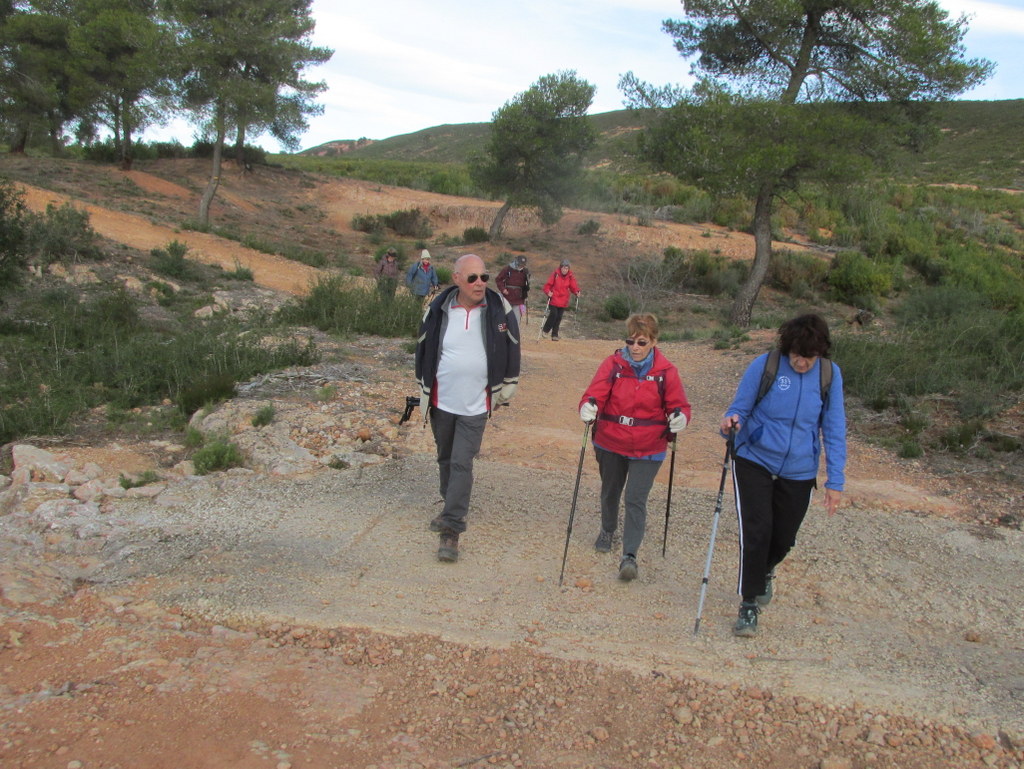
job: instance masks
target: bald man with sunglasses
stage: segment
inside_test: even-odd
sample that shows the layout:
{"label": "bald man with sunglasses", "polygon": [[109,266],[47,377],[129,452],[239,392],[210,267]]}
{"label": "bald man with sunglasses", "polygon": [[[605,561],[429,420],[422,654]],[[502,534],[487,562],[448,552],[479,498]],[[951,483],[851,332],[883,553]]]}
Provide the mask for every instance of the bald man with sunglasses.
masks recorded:
{"label": "bald man with sunglasses", "polygon": [[445,505],[441,513],[430,522],[430,529],[440,533],[438,559],[447,562],[457,561],[460,534],[465,531],[473,480],[473,461],[479,452],[487,420],[494,409],[510,402],[518,383],[521,356],[518,323],[515,311],[504,297],[488,287],[490,276],[481,257],[467,253],[456,261],[452,275],[454,286],[445,290],[430,303],[422,319],[415,357],[415,373],[421,392],[420,402],[425,421],[429,420],[436,443],[440,493]]}

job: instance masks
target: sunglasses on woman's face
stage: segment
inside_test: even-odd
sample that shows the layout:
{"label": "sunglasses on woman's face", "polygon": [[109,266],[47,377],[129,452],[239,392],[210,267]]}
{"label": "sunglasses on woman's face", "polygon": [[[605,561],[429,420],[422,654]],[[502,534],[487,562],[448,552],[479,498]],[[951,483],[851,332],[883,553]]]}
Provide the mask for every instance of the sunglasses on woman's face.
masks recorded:
{"label": "sunglasses on woman's face", "polygon": [[488,282],[490,277],[488,273],[484,273],[482,274],[471,274],[466,277],[467,283],[471,284],[475,283],[478,279],[484,283]]}
{"label": "sunglasses on woman's face", "polygon": [[637,346],[644,347],[649,344],[649,340],[644,340],[627,338],[624,341],[627,346]]}

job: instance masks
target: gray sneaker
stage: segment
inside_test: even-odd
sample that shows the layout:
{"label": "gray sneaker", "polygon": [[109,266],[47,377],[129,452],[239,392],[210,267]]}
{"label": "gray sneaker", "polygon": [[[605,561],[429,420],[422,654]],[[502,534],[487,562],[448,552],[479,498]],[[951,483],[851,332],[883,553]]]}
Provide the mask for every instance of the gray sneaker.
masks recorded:
{"label": "gray sneaker", "polygon": [[454,562],[458,560],[458,551],[459,533],[446,529],[440,533],[440,542],[437,556],[440,561],[447,562]]}
{"label": "gray sneaker", "polygon": [[630,555],[626,555],[621,559],[618,578],[623,581],[633,581],[638,575],[638,567],[634,556]]}
{"label": "gray sneaker", "polygon": [[771,603],[773,596],[773,583],[775,576],[774,570],[766,575],[766,585],[765,592],[754,599],[760,609],[767,607]]}
{"label": "gray sneaker", "polygon": [[740,637],[754,637],[757,633],[757,620],[759,609],[756,601],[752,602],[743,601],[740,605],[738,616],[733,629],[733,635]]}
{"label": "gray sneaker", "polygon": [[596,551],[602,553],[607,553],[611,551],[613,533],[602,529],[597,538],[594,546]]}

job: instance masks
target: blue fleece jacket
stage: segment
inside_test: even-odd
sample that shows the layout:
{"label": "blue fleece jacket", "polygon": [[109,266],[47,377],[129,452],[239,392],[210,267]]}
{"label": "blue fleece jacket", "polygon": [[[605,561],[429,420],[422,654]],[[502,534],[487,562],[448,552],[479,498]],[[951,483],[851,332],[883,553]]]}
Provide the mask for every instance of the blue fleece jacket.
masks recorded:
{"label": "blue fleece jacket", "polygon": [[[741,427],[735,438],[736,455],[759,464],[778,476],[793,480],[808,480],[817,477],[823,437],[826,456],[827,488],[842,492],[845,483],[846,427],[841,370],[831,360],[820,358],[807,374],[799,374],[791,367],[787,356],[781,356],[775,381],[755,409],[754,405],[768,355],[765,353],[754,360],[745,372],[732,403],[725,413],[738,416]],[[827,407],[824,411],[821,391],[819,365],[833,365],[833,377]]]}

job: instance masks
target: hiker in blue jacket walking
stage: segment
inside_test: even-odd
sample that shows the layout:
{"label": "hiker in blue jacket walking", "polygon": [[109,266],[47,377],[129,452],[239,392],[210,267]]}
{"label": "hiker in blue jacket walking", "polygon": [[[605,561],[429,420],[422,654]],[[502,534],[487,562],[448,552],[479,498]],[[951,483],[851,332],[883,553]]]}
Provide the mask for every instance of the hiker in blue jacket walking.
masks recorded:
{"label": "hiker in blue jacket walking", "polygon": [[778,353],[764,353],[750,364],[720,425],[723,435],[735,430],[732,471],[739,528],[739,568],[738,591],[742,600],[733,633],[745,637],[756,636],[758,613],[771,601],[774,570],[793,546],[817,484],[820,451],[824,444],[826,463],[824,505],[830,516],[838,510],[845,481],[846,430],[841,371],[829,358],[831,342],[827,323],[817,314],[805,314],[787,321],[779,328]]}

